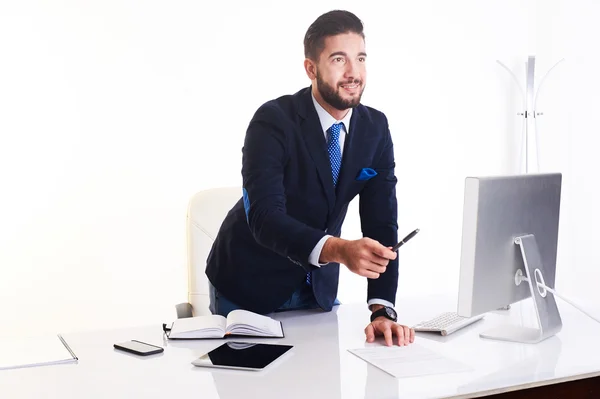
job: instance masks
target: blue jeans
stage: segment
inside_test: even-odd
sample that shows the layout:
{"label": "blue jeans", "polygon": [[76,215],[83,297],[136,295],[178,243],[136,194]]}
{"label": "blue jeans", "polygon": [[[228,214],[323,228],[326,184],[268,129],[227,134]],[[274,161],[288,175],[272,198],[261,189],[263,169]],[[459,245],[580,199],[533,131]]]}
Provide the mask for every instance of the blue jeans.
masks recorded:
{"label": "blue jeans", "polygon": [[[292,296],[281,306],[275,312],[291,310],[314,309],[320,308],[319,307],[309,285],[303,285],[303,287],[292,294]],[[224,297],[209,281],[209,292],[210,302],[209,309],[212,314],[219,314],[226,317],[228,313],[241,307]],[[334,302],[334,306],[341,303],[336,299]]]}

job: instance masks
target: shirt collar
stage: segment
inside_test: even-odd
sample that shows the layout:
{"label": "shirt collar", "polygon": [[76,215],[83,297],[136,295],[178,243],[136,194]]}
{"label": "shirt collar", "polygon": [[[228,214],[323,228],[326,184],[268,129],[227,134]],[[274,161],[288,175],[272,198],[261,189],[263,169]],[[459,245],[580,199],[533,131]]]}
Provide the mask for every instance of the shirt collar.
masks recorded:
{"label": "shirt collar", "polygon": [[341,120],[337,120],[330,115],[316,100],[311,89],[311,97],[319,118],[323,131],[325,132],[335,123],[343,123],[344,128],[346,135],[349,131],[350,125],[350,121],[352,114],[353,109],[351,107],[345,117]]}

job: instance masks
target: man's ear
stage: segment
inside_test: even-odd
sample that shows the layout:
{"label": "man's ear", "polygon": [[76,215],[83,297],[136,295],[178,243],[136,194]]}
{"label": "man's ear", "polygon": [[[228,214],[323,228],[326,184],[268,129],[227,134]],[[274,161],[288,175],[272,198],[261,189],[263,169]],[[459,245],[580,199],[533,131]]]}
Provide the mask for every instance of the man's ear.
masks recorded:
{"label": "man's ear", "polygon": [[304,67],[308,77],[312,81],[316,79],[316,64],[311,59],[307,58],[306,58],[304,62]]}

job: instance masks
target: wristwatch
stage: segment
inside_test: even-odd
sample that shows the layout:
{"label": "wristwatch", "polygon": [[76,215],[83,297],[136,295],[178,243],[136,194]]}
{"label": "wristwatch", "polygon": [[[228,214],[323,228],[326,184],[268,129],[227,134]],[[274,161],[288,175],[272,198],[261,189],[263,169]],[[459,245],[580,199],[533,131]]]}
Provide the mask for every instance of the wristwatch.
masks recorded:
{"label": "wristwatch", "polygon": [[371,314],[370,320],[373,321],[378,317],[383,316],[395,322],[397,321],[397,314],[396,312],[393,308],[385,306],[384,307],[379,309]]}

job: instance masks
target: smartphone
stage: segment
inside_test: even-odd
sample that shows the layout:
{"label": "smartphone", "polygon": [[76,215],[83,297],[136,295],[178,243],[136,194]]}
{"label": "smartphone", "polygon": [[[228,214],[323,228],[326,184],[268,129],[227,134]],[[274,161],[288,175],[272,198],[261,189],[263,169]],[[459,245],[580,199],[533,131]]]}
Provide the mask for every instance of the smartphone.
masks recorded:
{"label": "smartphone", "polygon": [[131,340],[123,343],[114,344],[114,348],[138,355],[145,356],[160,353],[164,351],[164,348],[135,340]]}

